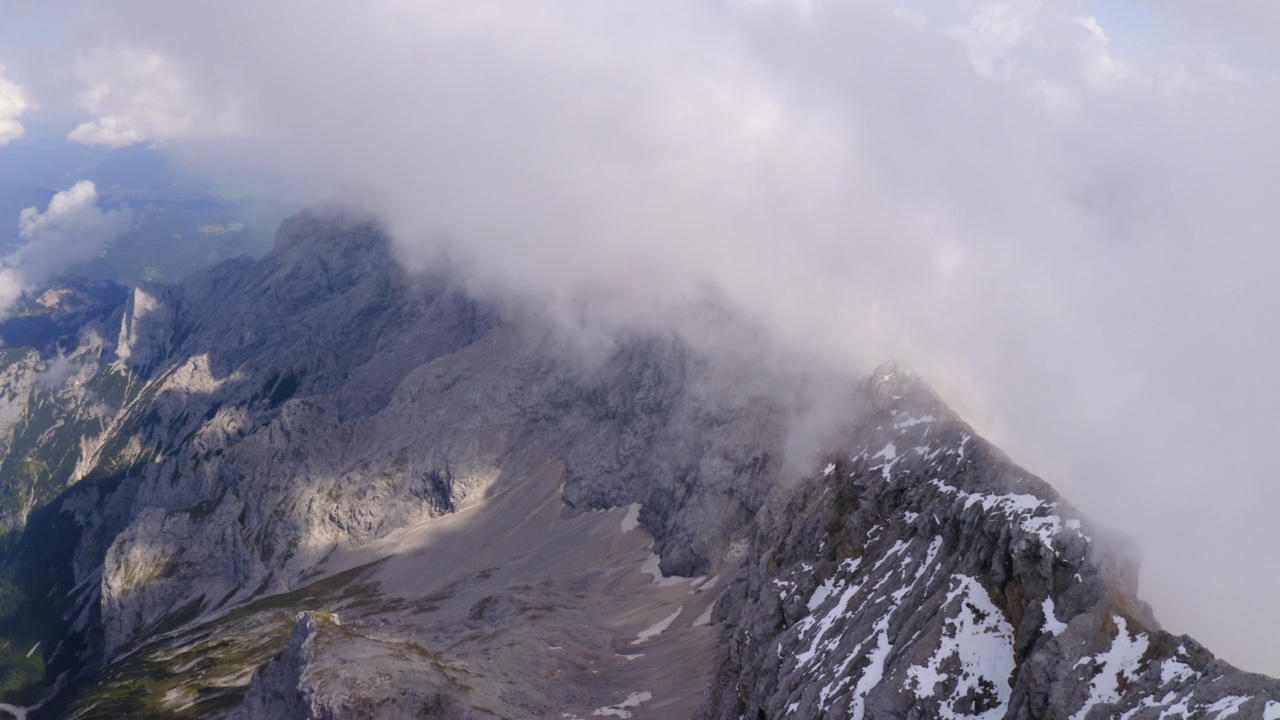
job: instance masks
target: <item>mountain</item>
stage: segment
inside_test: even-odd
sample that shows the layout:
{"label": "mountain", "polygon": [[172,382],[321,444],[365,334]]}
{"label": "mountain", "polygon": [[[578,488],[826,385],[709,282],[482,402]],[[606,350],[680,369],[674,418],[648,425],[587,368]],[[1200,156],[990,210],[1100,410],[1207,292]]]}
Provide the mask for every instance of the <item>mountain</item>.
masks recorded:
{"label": "mountain", "polygon": [[446,265],[419,276],[405,273],[373,221],[315,210],[286,220],[266,257],[232,259],[175,285],[138,285],[109,315],[86,313],[41,347],[6,349],[0,360],[0,520],[6,532],[0,563],[0,697],[31,718],[590,718],[1163,717],[1280,717],[1280,684],[1230,667],[1192,640],[1163,632],[1136,592],[1136,568],[1123,542],[1079,516],[1050,486],[1012,464],[909,372],[890,365],[830,398],[845,410],[820,463],[797,454],[791,439],[808,416],[790,392],[803,373],[749,362],[729,365],[674,335],[636,331],[584,347],[525,303],[477,299]]}
{"label": "mountain", "polygon": [[1235,670],[1189,637],[1165,633],[1137,594],[1138,568],[1124,542],[1085,520],[1047,484],[1018,467],[947,408],[919,379],[888,365],[866,381],[864,412],[847,450],[791,492],[776,495],[760,514],[748,559],[714,616],[728,624],[724,648],[698,717],[949,718],[1143,718],[1280,717],[1280,682]]}

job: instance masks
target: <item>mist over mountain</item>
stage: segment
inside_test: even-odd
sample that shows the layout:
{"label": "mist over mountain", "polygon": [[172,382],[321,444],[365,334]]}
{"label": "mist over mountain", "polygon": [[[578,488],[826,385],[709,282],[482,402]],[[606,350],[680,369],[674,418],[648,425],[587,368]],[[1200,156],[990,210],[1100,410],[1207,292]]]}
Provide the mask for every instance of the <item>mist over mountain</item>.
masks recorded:
{"label": "mist over mountain", "polygon": [[[1263,718],[1280,711],[1280,681],[1238,671],[1191,638],[1166,633],[1137,593],[1137,566],[1131,545],[1082,516],[1047,484],[1012,464],[906,369],[887,364],[865,379],[821,377],[766,353],[743,358],[644,327],[621,328],[592,354],[545,309],[470,296],[448,263],[411,275],[394,258],[389,237],[369,218],[315,210],[285,221],[269,255],[224,262],[178,285],[139,285],[110,313],[81,313],[57,328],[56,350],[5,349],[0,384],[4,404],[0,648],[6,706],[28,718],[590,717],[1153,717],[1236,712]],[[722,305],[713,316],[721,328],[741,321]]]}
{"label": "mist over mountain", "polygon": [[[13,0],[0,17],[0,430],[0,526],[8,533],[0,566],[0,691],[37,713],[344,716],[394,706],[408,714],[666,716],[992,716],[1270,716],[1271,685],[1223,663],[1280,675],[1280,623],[1264,600],[1280,592],[1270,434],[1279,421],[1274,243],[1280,19],[1266,0],[1217,5],[1084,0],[746,0],[678,2],[224,2],[203,7],[146,0]],[[410,686],[429,672],[409,701],[369,691]],[[886,405],[886,377],[913,389]],[[568,628],[588,628],[586,645],[565,645]],[[1020,467],[1051,480],[1078,511]],[[341,669],[368,660],[369,677]]]}

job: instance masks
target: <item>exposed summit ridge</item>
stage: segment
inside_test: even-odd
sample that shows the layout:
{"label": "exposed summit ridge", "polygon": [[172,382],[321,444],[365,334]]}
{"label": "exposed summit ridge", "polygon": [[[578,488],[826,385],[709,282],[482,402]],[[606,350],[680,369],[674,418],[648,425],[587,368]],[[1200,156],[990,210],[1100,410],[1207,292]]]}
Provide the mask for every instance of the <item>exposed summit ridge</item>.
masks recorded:
{"label": "exposed summit ridge", "polygon": [[1108,537],[1072,508],[1051,486],[1016,466],[947,408],[921,380],[893,364],[878,369],[863,386],[869,408],[851,437],[852,446],[794,492],[769,504],[761,514],[746,564],[717,612],[726,621],[726,648],[700,712],[701,717],[946,718],[1124,718],[1199,717],[1230,708],[1258,717],[1280,710],[1280,682],[1235,670],[1191,639],[1165,633],[1136,594],[1136,565],[1118,556]]}

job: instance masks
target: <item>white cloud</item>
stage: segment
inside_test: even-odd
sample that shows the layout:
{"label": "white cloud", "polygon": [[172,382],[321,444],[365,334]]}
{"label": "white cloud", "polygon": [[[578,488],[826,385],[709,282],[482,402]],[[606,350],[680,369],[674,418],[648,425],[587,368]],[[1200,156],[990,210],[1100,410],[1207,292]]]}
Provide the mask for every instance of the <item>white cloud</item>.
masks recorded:
{"label": "white cloud", "polygon": [[1106,90],[1113,89],[1129,75],[1128,64],[1109,51],[1110,39],[1095,17],[1089,16],[1076,19],[1078,23],[1089,33],[1090,39],[1084,46],[1085,52],[1092,56],[1087,63],[1085,72],[1091,87],[1095,89]]}
{"label": "white cloud", "polygon": [[233,136],[242,132],[242,119],[234,103],[210,95],[207,87],[196,92],[175,64],[160,54],[123,47],[111,47],[80,54],[78,65],[78,73],[84,86],[77,99],[77,104],[91,119],[81,123],[68,134],[68,140],[75,143],[117,148],[145,142],[164,142],[176,139],[197,139]]}
{"label": "white cloud", "polygon": [[1273,1],[1151,3],[1153,13],[1176,7],[1175,23],[1205,23],[1213,44],[1178,35],[1175,48],[1109,20],[1097,2],[912,2],[907,11],[886,0],[786,2],[403,0],[228,0],[215,4],[109,0],[84,33],[84,139],[163,141],[200,159],[181,139],[255,133],[256,156],[308,193],[363,201],[389,219],[406,259],[420,264],[444,249],[470,262],[482,284],[566,300],[604,287],[595,309],[675,323],[669,308],[711,286],[782,339],[831,365],[862,370],[895,355],[929,373],[1018,458],[1046,475],[1089,512],[1142,537],[1149,570],[1144,580],[1168,626],[1193,632],[1235,661],[1280,673],[1280,624],[1258,598],[1280,596],[1280,529],[1266,511],[1280,505],[1268,454],[1280,416],[1280,377],[1270,365],[1280,353],[1280,293],[1271,275],[1280,262],[1280,208],[1270,195],[1280,184],[1280,85],[1274,72],[1280,25]]}
{"label": "white cloud", "polygon": [[81,123],[68,134],[68,140],[74,143],[95,146],[104,146],[114,148],[124,147],[144,142],[146,137],[141,130],[131,124],[130,120],[122,116],[108,115],[93,121]]}
{"label": "white cloud", "polygon": [[119,237],[130,227],[130,217],[127,211],[99,209],[96,186],[90,181],[82,181],[54,195],[45,211],[33,207],[24,209],[19,216],[19,235],[23,244],[0,261],[0,317],[7,316],[24,292],[36,289],[70,267],[93,258],[102,248]]}
{"label": "white cloud", "polygon": [[7,145],[13,141],[22,138],[25,133],[25,128],[18,120],[31,107],[31,102],[24,89],[6,77],[5,67],[0,64],[0,147]]}
{"label": "white cloud", "polygon": [[1010,72],[1013,68],[1007,67],[1005,61],[1035,30],[1035,17],[1041,6],[1040,0],[1016,0],[1014,1],[992,2],[979,6],[966,25],[954,28],[949,32],[966,46],[972,64],[977,72],[986,77],[993,77]]}
{"label": "white cloud", "polygon": [[6,319],[25,291],[25,283],[21,273],[17,269],[0,266],[0,320]]}

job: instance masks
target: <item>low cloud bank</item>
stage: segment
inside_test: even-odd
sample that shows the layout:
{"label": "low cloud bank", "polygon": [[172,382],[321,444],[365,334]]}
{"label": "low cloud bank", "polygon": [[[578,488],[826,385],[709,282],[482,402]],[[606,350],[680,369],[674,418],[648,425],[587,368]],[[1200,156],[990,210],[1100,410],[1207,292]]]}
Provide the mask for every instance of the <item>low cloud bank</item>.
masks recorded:
{"label": "low cloud bank", "polygon": [[0,260],[0,318],[8,317],[24,293],[39,288],[72,266],[91,259],[111,242],[119,238],[131,225],[129,212],[122,210],[104,210],[99,207],[96,185],[88,181],[80,181],[68,189],[55,194],[43,212],[34,207],[23,210],[19,218],[19,234],[22,244],[14,251]]}

